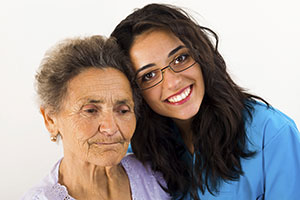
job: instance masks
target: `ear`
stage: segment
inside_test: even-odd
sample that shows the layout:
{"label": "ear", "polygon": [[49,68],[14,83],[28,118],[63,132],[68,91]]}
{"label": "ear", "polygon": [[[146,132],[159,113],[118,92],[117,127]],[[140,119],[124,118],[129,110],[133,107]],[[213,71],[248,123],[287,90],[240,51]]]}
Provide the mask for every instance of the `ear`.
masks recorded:
{"label": "ear", "polygon": [[40,107],[40,111],[44,119],[44,122],[47,129],[52,136],[57,136],[59,132],[56,118],[55,114],[53,114],[52,110],[48,108]]}

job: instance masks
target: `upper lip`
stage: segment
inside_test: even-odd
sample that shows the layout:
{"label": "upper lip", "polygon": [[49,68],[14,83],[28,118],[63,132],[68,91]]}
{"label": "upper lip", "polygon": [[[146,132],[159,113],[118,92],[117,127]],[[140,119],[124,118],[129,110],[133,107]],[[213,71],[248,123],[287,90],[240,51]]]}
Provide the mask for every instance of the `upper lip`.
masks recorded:
{"label": "upper lip", "polygon": [[185,90],[191,86],[190,84],[189,86],[185,87],[176,93],[166,98],[165,101],[170,98],[176,96],[180,94]]}
{"label": "upper lip", "polygon": [[110,144],[123,143],[125,142],[122,140],[119,140],[115,141],[94,141],[90,143],[99,144],[108,144],[106,145]]}
{"label": "upper lip", "polygon": [[100,144],[107,145],[121,143],[119,142],[96,142],[96,144]]}

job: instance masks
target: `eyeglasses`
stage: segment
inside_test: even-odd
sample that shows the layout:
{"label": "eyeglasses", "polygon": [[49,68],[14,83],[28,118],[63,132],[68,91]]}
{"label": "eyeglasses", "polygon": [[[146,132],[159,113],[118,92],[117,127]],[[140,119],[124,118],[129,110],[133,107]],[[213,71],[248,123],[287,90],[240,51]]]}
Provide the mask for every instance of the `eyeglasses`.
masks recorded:
{"label": "eyeglasses", "polygon": [[161,83],[163,79],[163,74],[166,69],[169,68],[174,72],[177,73],[184,71],[192,67],[197,62],[187,53],[181,53],[166,66],[161,69],[157,69],[151,70],[154,68],[147,70],[149,69],[146,69],[136,75],[136,81],[140,89],[143,90],[149,89]]}

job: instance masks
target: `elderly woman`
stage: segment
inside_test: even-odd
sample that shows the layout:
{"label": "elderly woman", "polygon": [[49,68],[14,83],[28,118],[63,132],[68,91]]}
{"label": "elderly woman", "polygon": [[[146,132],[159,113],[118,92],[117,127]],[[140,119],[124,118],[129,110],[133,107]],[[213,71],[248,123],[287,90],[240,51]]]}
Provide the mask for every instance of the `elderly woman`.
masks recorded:
{"label": "elderly woman", "polygon": [[51,135],[51,141],[55,142],[59,137],[63,141],[64,157],[57,162],[49,175],[45,177],[41,183],[26,193],[23,199],[51,199],[55,200],[76,199],[165,199],[169,198],[163,187],[164,182],[160,174],[152,172],[149,165],[143,165],[132,155],[125,156],[136,125],[137,93],[132,89],[131,84],[127,77],[131,73],[128,61],[121,53],[113,39],[105,39],[99,35],[82,39],[68,39],[59,44],[47,53],[41,64],[39,71],[36,76],[37,86],[37,92],[41,102],[40,109],[46,126]]}

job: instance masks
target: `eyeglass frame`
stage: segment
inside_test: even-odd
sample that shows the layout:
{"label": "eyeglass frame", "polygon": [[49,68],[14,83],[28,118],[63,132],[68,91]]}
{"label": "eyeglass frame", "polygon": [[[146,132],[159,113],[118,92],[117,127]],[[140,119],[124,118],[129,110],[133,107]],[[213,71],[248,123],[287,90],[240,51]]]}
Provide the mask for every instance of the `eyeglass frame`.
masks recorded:
{"label": "eyeglass frame", "polygon": [[[153,71],[159,70],[161,74],[162,77],[161,80],[152,86],[145,88],[141,88],[138,83],[137,84],[140,90],[144,91],[145,90],[152,88],[156,86],[162,82],[164,78],[163,74],[166,69],[169,68],[175,73],[179,73],[188,69],[195,65],[198,62],[194,60],[195,62],[189,66],[179,71],[175,71],[171,66],[171,63],[177,58],[174,58],[169,64],[161,69],[157,69]],[[135,76],[135,82],[137,82],[137,74]]]}

